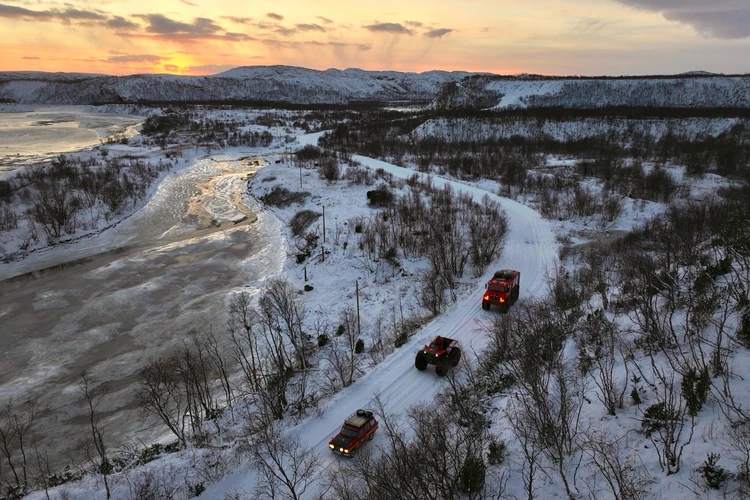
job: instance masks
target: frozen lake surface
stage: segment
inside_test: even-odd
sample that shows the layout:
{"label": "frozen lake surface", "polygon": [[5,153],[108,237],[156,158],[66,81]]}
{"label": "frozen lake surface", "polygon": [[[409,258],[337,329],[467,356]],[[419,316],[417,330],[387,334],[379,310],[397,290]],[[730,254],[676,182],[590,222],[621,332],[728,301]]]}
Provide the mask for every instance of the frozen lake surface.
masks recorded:
{"label": "frozen lake surface", "polygon": [[0,173],[11,171],[23,166],[53,158],[61,153],[71,152],[98,145],[102,139],[119,134],[133,135],[135,126],[144,120],[141,116],[93,113],[90,106],[35,106],[18,108],[19,112],[7,112],[8,107],[0,109]]}

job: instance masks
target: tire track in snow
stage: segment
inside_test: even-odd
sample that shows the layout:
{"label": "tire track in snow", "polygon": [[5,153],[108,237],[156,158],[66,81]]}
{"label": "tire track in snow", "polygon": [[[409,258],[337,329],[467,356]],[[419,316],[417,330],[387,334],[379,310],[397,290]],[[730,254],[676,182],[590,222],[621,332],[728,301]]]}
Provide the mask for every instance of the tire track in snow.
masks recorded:
{"label": "tire track in snow", "polygon": [[[482,330],[483,324],[490,324],[497,312],[482,310],[480,303],[485,283],[496,268],[491,267],[486,275],[478,279],[475,291],[460,299],[440,316],[425,326],[405,344],[393,353],[382,363],[349,387],[341,391],[328,403],[321,416],[306,420],[295,427],[294,431],[311,443],[316,451],[338,459],[328,451],[328,441],[338,430],[344,419],[356,409],[371,407],[375,394],[380,394],[390,412],[404,413],[408,408],[418,403],[432,401],[439,392],[443,391],[447,381],[435,374],[433,366],[421,373],[414,366],[414,356],[417,350],[438,334],[458,340],[465,355],[474,350],[479,351],[487,345],[487,339]],[[509,227],[501,257],[494,262],[494,266],[515,268],[521,271],[521,298],[542,296],[546,290],[546,272],[556,265],[558,244],[550,227],[537,212],[519,203],[479,188],[427,174],[417,173],[423,181],[430,177],[438,188],[449,184],[453,190],[469,194],[479,203],[486,194],[491,200],[498,202],[508,215]],[[381,168],[399,178],[409,178],[415,171],[361,156],[354,156],[355,160],[372,169]],[[372,443],[377,446],[378,436]]]}

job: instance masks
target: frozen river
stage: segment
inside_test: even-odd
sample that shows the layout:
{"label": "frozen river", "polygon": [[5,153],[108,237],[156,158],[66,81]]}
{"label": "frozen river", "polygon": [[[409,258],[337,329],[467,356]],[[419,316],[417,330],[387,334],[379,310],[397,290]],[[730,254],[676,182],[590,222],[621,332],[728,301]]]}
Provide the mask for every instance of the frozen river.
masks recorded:
{"label": "frozen river", "polygon": [[116,228],[99,237],[79,242],[67,248],[38,253],[21,264],[25,274],[14,272],[11,279],[0,282],[0,404],[34,399],[40,411],[35,428],[56,467],[64,464],[74,442],[88,437],[84,406],[75,380],[86,369],[108,392],[100,407],[108,446],[113,450],[127,437],[137,437],[146,442],[164,433],[152,420],[145,420],[133,397],[137,370],[147,361],[180,345],[190,331],[209,329],[223,339],[227,297],[236,289],[255,290],[260,282],[281,272],[285,251],[279,223],[245,196],[246,180],[264,162],[264,158],[207,157],[178,172],[167,176],[144,208]]}

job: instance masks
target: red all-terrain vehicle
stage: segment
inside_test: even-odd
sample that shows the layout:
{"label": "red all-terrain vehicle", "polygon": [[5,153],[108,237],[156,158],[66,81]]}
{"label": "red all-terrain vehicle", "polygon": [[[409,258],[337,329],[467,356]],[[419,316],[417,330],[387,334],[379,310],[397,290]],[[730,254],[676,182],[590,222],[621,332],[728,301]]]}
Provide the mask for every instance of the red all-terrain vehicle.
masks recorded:
{"label": "red all-terrain vehicle", "polygon": [[351,457],[358,448],[364,443],[373,439],[379,424],[375,418],[373,412],[368,410],[360,409],[346,419],[339,433],[330,440],[329,447],[334,452]]}
{"label": "red all-terrain vehicle", "polygon": [[483,297],[482,306],[483,310],[489,310],[492,303],[498,305],[503,312],[507,312],[512,304],[516,302],[519,296],[520,276],[520,272],[515,270],[503,269],[495,272],[493,278],[489,280],[485,286],[486,290]]}
{"label": "red all-terrain vehicle", "polygon": [[437,336],[429,345],[425,345],[424,348],[417,352],[415,360],[415,367],[421,371],[426,369],[429,363],[435,365],[437,375],[442,376],[446,375],[450,368],[457,365],[461,357],[461,351],[458,345],[458,341],[453,339]]}

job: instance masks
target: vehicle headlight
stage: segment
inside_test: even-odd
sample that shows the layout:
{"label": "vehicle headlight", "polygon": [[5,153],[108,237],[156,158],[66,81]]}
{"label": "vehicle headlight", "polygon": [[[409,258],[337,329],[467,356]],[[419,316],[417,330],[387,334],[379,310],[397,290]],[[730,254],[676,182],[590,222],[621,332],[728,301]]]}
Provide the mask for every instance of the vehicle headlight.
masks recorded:
{"label": "vehicle headlight", "polygon": [[349,450],[347,449],[345,449],[342,451],[346,454],[350,453],[349,452]]}
{"label": "vehicle headlight", "polygon": [[333,444],[329,444],[329,448],[332,449],[334,449],[334,445]]}

